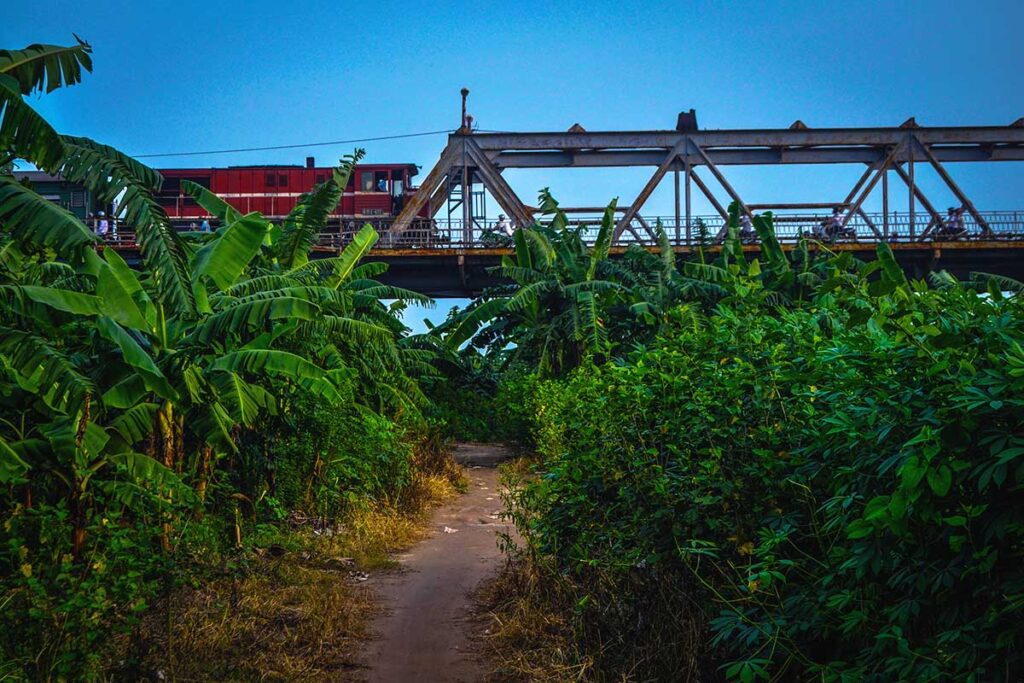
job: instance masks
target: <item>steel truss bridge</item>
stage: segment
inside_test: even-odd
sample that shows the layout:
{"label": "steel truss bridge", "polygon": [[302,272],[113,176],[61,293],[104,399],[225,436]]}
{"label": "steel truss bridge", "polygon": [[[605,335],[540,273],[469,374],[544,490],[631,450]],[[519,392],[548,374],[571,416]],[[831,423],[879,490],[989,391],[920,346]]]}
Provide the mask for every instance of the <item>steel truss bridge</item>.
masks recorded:
{"label": "steel truss bridge", "polygon": [[[746,215],[772,210],[777,232],[785,248],[793,248],[800,236],[809,234],[838,208],[842,225],[853,236],[820,248],[861,252],[869,259],[877,242],[888,241],[908,272],[916,276],[941,267],[961,277],[972,271],[985,271],[1024,279],[1024,211],[980,211],[956,182],[947,165],[1024,161],[1024,117],[1007,126],[921,127],[911,118],[898,127],[810,129],[798,121],[788,129],[699,130],[693,110],[680,115],[677,130],[588,132],[577,126],[564,133],[473,133],[467,124],[449,136],[445,149],[416,192],[393,219],[371,220],[382,234],[373,256],[393,264],[386,280],[436,296],[465,296],[497,283],[486,270],[510,251],[494,228],[475,215],[472,200],[479,187],[488,191],[516,228],[529,229],[539,211],[521,200],[502,176],[507,168],[584,168],[653,167],[653,174],[630,204],[617,207],[612,253],[622,252],[631,245],[655,248],[655,224],[660,221],[677,253],[716,249],[725,234],[728,204],[735,201]],[[748,202],[730,183],[725,172],[733,166],[781,166],[848,163],[864,169],[846,195],[827,202],[777,204]],[[934,172],[962,205],[965,233],[953,240],[946,232],[945,217],[917,183],[922,168]],[[667,216],[644,215],[641,210],[652,193],[670,174],[674,189],[674,212]],[[589,239],[594,239],[603,207],[562,207]],[[316,250],[325,255],[336,253],[351,237],[341,225],[337,231],[321,235]],[[717,212],[709,216],[692,214],[694,188]],[[879,193],[882,211],[866,212],[865,200]],[[115,248],[134,250],[132,235],[121,233]],[[755,251],[758,245],[749,242],[744,248]]]}

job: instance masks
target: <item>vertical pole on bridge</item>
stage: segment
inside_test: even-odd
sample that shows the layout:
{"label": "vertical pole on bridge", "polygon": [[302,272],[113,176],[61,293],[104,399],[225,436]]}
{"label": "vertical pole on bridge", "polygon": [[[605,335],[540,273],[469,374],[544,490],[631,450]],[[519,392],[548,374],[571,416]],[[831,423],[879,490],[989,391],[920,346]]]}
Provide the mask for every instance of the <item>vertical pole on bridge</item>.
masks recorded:
{"label": "vertical pole on bridge", "polygon": [[691,165],[689,157],[689,143],[687,142],[684,157],[685,181],[685,228],[686,244],[689,246],[692,242],[691,211]]}
{"label": "vertical pole on bridge", "polygon": [[908,156],[909,198],[909,235],[912,242],[916,236],[915,221],[915,202],[916,198],[915,185],[914,147],[912,143],[907,145]]}
{"label": "vertical pole on bridge", "polygon": [[674,188],[675,210],[675,239],[677,244],[679,243],[681,234],[680,233],[681,228],[680,223],[680,178],[678,161],[677,161],[674,168]]}
{"label": "vertical pole on bridge", "polygon": [[465,143],[463,141],[462,160],[462,184],[461,184],[463,208],[463,247],[468,247],[472,242],[472,199],[471,194],[470,171],[466,155]]}
{"label": "vertical pole on bridge", "polygon": [[886,170],[882,177],[882,190],[883,236],[888,241],[889,233],[888,183],[888,170]]}

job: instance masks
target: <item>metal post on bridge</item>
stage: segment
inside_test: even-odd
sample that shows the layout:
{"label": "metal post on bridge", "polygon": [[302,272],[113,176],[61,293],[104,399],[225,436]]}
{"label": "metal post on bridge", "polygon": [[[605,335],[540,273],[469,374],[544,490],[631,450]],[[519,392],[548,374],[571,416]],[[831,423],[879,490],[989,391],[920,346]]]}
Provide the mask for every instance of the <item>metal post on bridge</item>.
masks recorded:
{"label": "metal post on bridge", "polygon": [[882,230],[884,239],[888,240],[889,236],[889,223],[888,192],[888,169],[883,173],[882,180],[882,210],[883,214],[882,218],[883,226]]}
{"label": "metal post on bridge", "polygon": [[689,149],[687,145],[687,150],[684,155],[685,179],[685,225],[686,245],[692,244],[691,209],[691,181],[692,171],[689,156]]}
{"label": "metal post on bridge", "polygon": [[678,245],[681,236],[680,231],[680,178],[678,162],[677,160],[674,170],[674,189],[675,211],[675,240]]}
{"label": "metal post on bridge", "polygon": [[915,198],[916,200],[915,185],[914,147],[911,143],[907,145],[908,155],[909,198],[909,237],[912,242],[916,238],[915,220]]}
{"label": "metal post on bridge", "polygon": [[463,152],[462,181],[461,186],[463,209],[463,246],[469,246],[472,242],[472,207],[471,194],[470,171],[466,158],[465,147],[463,147]]}

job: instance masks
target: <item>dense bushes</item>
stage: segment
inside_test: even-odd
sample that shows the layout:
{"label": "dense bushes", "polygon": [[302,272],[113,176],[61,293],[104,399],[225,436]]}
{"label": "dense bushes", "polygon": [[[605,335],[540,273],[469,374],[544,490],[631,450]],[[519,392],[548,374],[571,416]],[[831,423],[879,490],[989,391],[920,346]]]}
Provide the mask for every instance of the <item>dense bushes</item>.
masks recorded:
{"label": "dense bushes", "polygon": [[413,426],[402,426],[349,399],[335,404],[327,404],[312,396],[302,395],[277,418],[247,435],[240,456],[245,465],[237,474],[239,489],[254,497],[264,493],[286,509],[326,518],[333,518],[343,514],[353,505],[370,498],[381,499],[408,484],[411,449],[404,432]]}
{"label": "dense bushes", "polygon": [[[959,285],[931,291],[884,279],[877,285],[855,280],[795,311],[739,302],[719,305],[707,318],[679,308],[655,342],[620,365],[581,368],[566,380],[538,383],[532,435],[543,456],[543,476],[520,492],[518,513],[531,550],[557,570],[579,605],[575,621],[584,646],[600,642],[601,670],[611,679],[630,672],[639,679],[707,675],[719,665],[728,677],[845,680],[1016,680],[1022,673],[1024,570],[1021,484],[1024,478],[1024,325],[1019,300],[984,297]],[[685,669],[664,630],[673,628],[678,643],[709,627],[702,659]],[[685,621],[658,621],[651,598],[672,602]]]}
{"label": "dense bushes", "polygon": [[[103,144],[57,133],[30,105],[31,95],[79,83],[92,64],[88,43],[68,47],[35,45],[21,51],[0,50],[0,516],[0,676],[43,679],[98,679],[120,666],[134,671],[126,641],[141,641],[138,618],[158,597],[167,608],[166,628],[172,632],[170,604],[179,585],[248,565],[254,546],[281,546],[289,523],[337,527],[354,509],[385,505],[416,488],[414,452],[430,435],[418,378],[433,371],[434,351],[408,334],[398,315],[404,301],[430,302],[425,296],[376,282],[386,264],[361,262],[378,238],[367,224],[332,258],[311,261],[310,251],[363,152],[346,157],[277,226],[257,212],[244,215],[200,185],[183,180],[181,189],[218,224],[213,232],[180,233],[156,200],[163,180],[158,172]],[[11,162],[17,158],[84,188],[136,237],[139,262],[132,267],[75,215],[36,192],[27,179],[14,177]]]}
{"label": "dense bushes", "polygon": [[442,330],[456,343],[466,339],[535,372],[513,382],[529,427],[527,440],[542,457],[535,474],[514,495],[513,512],[524,538],[531,606],[541,597],[571,627],[576,669],[601,680],[759,679],[792,680],[1017,680],[1024,672],[1021,482],[1024,475],[1024,312],[1019,294],[1005,299],[1000,289],[1024,290],[1020,283],[980,275],[965,285],[940,272],[931,283],[907,281],[887,244],[868,263],[802,241],[787,253],[775,238],[770,215],[753,217],[761,254],[751,261],[737,235],[739,207],[733,204],[728,234],[711,259],[704,253],[678,267],[663,244],[660,259],[634,249],[619,263],[608,260],[604,233],[590,249],[550,201],[551,222],[516,238],[516,260],[506,259],[501,268],[517,285],[476,303]]}
{"label": "dense bushes", "polygon": [[4,577],[0,585],[3,592],[3,628],[0,637],[0,675],[18,680],[20,676],[36,680],[71,679],[108,668],[121,645],[120,637],[130,633],[152,601],[166,586],[164,578],[169,570],[170,558],[154,550],[153,533],[145,524],[121,514],[114,505],[107,514],[91,516],[86,527],[89,540],[85,567],[73,560],[67,508],[61,503],[45,503],[7,515],[0,536],[0,564]]}

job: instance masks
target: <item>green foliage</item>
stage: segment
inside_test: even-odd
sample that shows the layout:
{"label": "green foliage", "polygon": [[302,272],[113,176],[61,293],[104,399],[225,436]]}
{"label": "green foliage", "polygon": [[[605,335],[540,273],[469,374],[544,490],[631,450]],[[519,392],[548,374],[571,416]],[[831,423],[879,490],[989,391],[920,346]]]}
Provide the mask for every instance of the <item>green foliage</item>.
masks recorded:
{"label": "green foliage", "polygon": [[244,465],[237,473],[239,489],[254,500],[269,496],[282,508],[325,519],[338,519],[368,500],[385,500],[409,484],[411,450],[402,427],[391,420],[349,400],[338,403],[326,403],[309,393],[299,391],[279,418],[268,422],[245,437],[240,452]]}
{"label": "green foliage", "polygon": [[424,391],[430,401],[426,410],[429,417],[444,425],[447,437],[452,440],[489,443],[522,441],[526,437],[528,411],[523,401],[529,396],[525,383],[535,378],[522,368],[505,368],[501,359],[481,355],[470,347],[441,365],[441,374],[423,379]]}
{"label": "green foliage", "polygon": [[[214,235],[179,234],[154,197],[163,182],[160,174],[111,147],[83,138],[60,135],[24,101],[27,94],[77,84],[92,65],[88,44],[66,47],[34,45],[20,51],[0,51],[0,486],[0,564],[0,614],[6,629],[0,640],[0,676],[17,671],[36,679],[102,678],[116,659],[112,654],[152,598],[246,545],[243,536],[280,522],[295,510],[334,519],[368,500],[395,497],[411,482],[411,445],[426,429],[419,378],[433,373],[434,347],[408,336],[399,316],[406,300],[429,303],[429,298],[375,281],[387,265],[362,262],[378,238],[367,224],[337,258],[310,261],[311,245],[337,203],[361,150],[343,160],[329,180],[305,196],[280,228],[258,213],[241,215],[207,190],[186,183],[186,189],[224,224]],[[9,169],[16,158],[83,185],[103,202],[118,201],[118,219],[136,232],[142,263],[134,270],[111,247],[97,253],[98,239],[83,222],[16,180]]]}
{"label": "green foliage", "polygon": [[0,534],[0,564],[3,568],[3,628],[0,632],[0,649],[7,663],[22,662],[24,677],[36,680],[84,680],[100,678],[118,652],[119,639],[126,637],[165,585],[162,576],[168,571],[169,557],[151,550],[152,533],[142,519],[120,513],[115,505],[103,513],[90,514],[86,524],[89,541],[85,553],[87,565],[84,570],[74,558],[70,538],[66,533],[70,512],[64,505],[41,504],[28,509],[18,508],[7,518]]}
{"label": "green foliage", "polygon": [[720,304],[705,318],[677,308],[655,341],[620,364],[581,368],[564,381],[535,384],[532,438],[544,457],[544,476],[526,487],[519,497],[520,524],[530,548],[571,578],[582,607],[576,617],[581,636],[605,644],[599,656],[610,678],[628,671],[642,679],[682,676],[670,650],[644,648],[655,637],[644,625],[652,590],[677,606],[676,642],[704,633],[702,658],[685,675],[720,666],[727,678],[806,680],[1016,680],[1021,674],[1024,521],[1020,491],[1024,469],[1024,320],[1019,300],[985,298],[958,284],[934,290],[906,280],[881,249],[878,280],[852,276],[825,287],[807,304],[782,310],[756,294],[756,283],[738,278],[730,286],[745,293]]}

